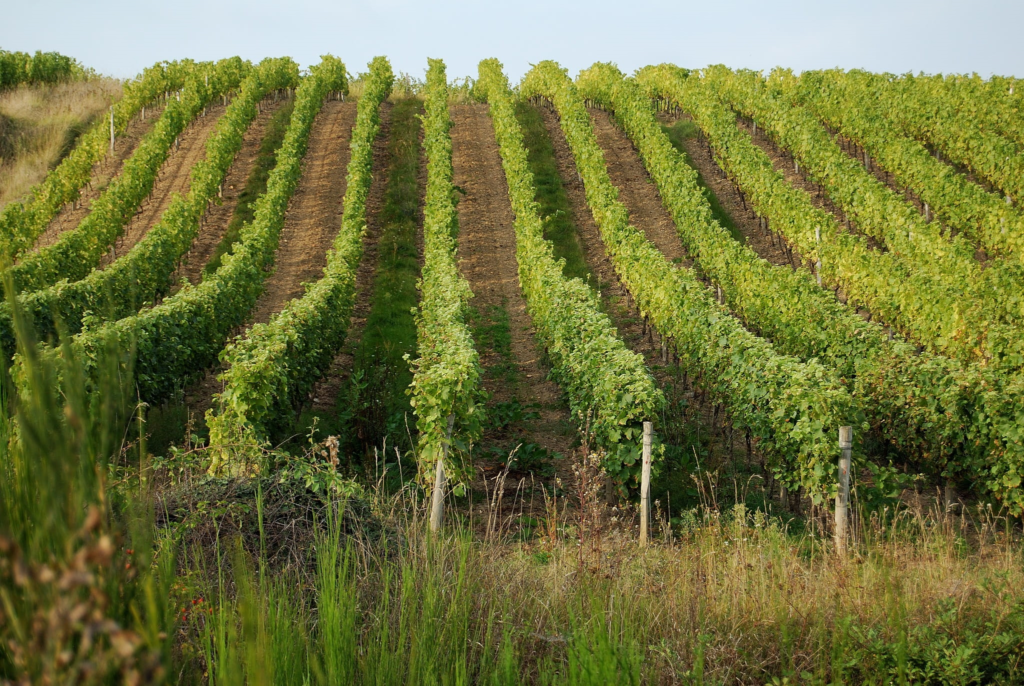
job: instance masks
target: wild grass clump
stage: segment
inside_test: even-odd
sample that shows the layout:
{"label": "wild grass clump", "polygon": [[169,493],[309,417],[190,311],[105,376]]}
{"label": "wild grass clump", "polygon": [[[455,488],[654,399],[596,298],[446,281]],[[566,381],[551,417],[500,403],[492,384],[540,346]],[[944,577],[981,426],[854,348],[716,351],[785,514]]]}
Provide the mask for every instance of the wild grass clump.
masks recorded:
{"label": "wild grass clump", "polygon": [[19,200],[69,153],[80,135],[108,111],[108,107],[121,96],[122,83],[118,80],[105,78],[46,85],[21,86],[0,94],[0,208],[13,201]]}
{"label": "wild grass clump", "polygon": [[[336,437],[311,445],[300,455],[267,452],[238,479],[206,477],[207,449],[188,445],[163,457],[149,456],[141,407],[132,408],[113,357],[94,394],[85,397],[70,350],[60,369],[50,368],[22,344],[28,394],[4,397],[0,426],[0,681],[15,683],[407,684],[876,683],[1019,683],[1024,677],[1024,561],[1019,522],[979,505],[951,513],[918,497],[859,512],[847,555],[837,555],[826,530],[782,518],[722,497],[713,475],[693,474],[700,505],[680,511],[655,506],[655,540],[648,548],[637,545],[635,506],[607,503],[601,456],[581,448],[571,455],[571,475],[541,483],[503,473],[481,477],[476,492],[448,502],[446,526],[434,536],[426,528],[428,495],[397,462],[376,455],[374,470],[345,473]],[[68,395],[54,392],[58,372]]]}
{"label": "wild grass clump", "polygon": [[[637,546],[634,511],[605,505],[598,457],[576,455],[576,482],[545,496],[543,512],[530,514],[524,488],[516,498],[493,489],[486,501],[452,503],[444,535],[431,537],[425,526],[427,498],[412,481],[398,492],[388,492],[386,474],[355,496],[330,497],[318,512],[306,565],[267,566],[268,557],[250,539],[246,555],[222,543],[221,568],[233,568],[234,590],[214,585],[196,593],[218,596],[212,616],[199,615],[187,633],[205,648],[196,651],[196,671],[216,664],[220,683],[259,682],[255,674],[275,674],[267,683],[494,683],[498,684],[715,683],[1013,683],[1022,679],[1024,640],[1024,574],[1019,536],[1010,522],[983,509],[977,519],[908,509],[867,514],[860,523],[857,543],[847,557],[837,558],[830,539],[811,533],[792,533],[781,519],[737,505],[727,512],[701,506],[678,514],[672,526],[661,513],[659,539],[645,550]],[[381,525],[372,532],[345,524],[347,508],[354,506]],[[266,667],[272,652],[275,664],[293,665],[285,670]]]}

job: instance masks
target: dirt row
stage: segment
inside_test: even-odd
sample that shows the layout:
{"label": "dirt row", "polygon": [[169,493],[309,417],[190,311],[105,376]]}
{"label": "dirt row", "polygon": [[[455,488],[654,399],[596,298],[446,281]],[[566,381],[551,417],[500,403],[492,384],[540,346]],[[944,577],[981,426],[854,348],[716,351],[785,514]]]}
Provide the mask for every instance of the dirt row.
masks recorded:
{"label": "dirt row", "polygon": [[[483,105],[470,104],[451,106],[454,182],[464,193],[458,205],[459,233],[458,253],[460,270],[468,281],[474,294],[470,304],[482,314],[494,308],[503,308],[508,312],[512,361],[516,369],[517,384],[510,384],[504,379],[485,374],[483,384],[491,399],[491,404],[516,400],[525,405],[537,403],[540,418],[524,423],[514,440],[534,443],[551,452],[568,455],[574,438],[563,429],[571,420],[558,385],[550,380],[521,289],[518,276],[514,219],[498,146],[487,107]],[[497,354],[481,351],[481,364],[487,369],[501,362]],[[496,438],[485,435],[485,443]],[[493,469],[494,465],[485,464],[485,469]]]}
{"label": "dirt row", "polygon": [[258,160],[261,146],[272,118],[285,102],[265,105],[245,133],[242,144],[222,184],[223,192],[219,203],[210,206],[205,213],[199,233],[171,281],[176,284],[183,278],[195,285],[202,280],[203,271],[219,245],[231,221],[247,182]]}
{"label": "dirt row", "polygon": [[[761,257],[776,266],[791,264],[786,252],[782,248],[782,244],[762,230],[756,214],[745,205],[737,188],[721,169],[706,146],[696,138],[687,138],[682,145],[706,185],[715,196],[723,209],[743,236],[747,245]],[[663,117],[663,121],[670,122],[680,118],[687,119],[688,115],[681,117]]]}
{"label": "dirt row", "polygon": [[318,115],[311,132],[301,180],[290,202],[276,255],[274,272],[265,282],[264,291],[253,312],[252,323],[265,323],[291,300],[304,294],[304,283],[318,279],[326,265],[327,253],[340,227],[346,183],[347,168],[350,156],[349,143],[356,116],[356,101],[325,103]]}
{"label": "dirt row", "polygon": [[[264,292],[253,311],[249,324],[266,323],[292,299],[304,293],[303,284],[318,279],[326,263],[326,254],[340,226],[345,192],[350,138],[356,115],[356,101],[342,102],[331,101],[324,104],[313,124],[298,186],[290,201],[275,258],[275,271],[264,281]],[[198,382],[186,391],[185,404],[192,417],[201,418],[211,406],[214,394],[223,390],[223,384],[216,378],[221,368],[214,367]]]}
{"label": "dirt row", "polygon": [[[330,368],[323,378],[315,385],[312,394],[312,408],[314,412],[329,412],[335,410],[338,396],[352,372],[355,352],[358,348],[371,309],[374,279],[376,274],[378,240],[383,227],[381,216],[387,188],[389,159],[388,148],[392,103],[383,102],[380,111],[380,130],[373,144],[373,176],[366,204],[367,225],[363,245],[363,255],[356,274],[355,300],[344,347],[334,359]],[[421,186],[421,199],[425,188],[424,182]]]}
{"label": "dirt row", "polygon": [[152,128],[161,115],[163,107],[147,107],[147,116],[145,120],[139,117],[133,119],[121,137],[115,137],[114,154],[108,154],[93,167],[90,182],[81,191],[79,202],[65,204],[38,238],[33,246],[36,250],[53,244],[64,231],[75,228],[90,211],[92,205],[113,178],[120,174],[123,164],[134,152],[141,140]]}

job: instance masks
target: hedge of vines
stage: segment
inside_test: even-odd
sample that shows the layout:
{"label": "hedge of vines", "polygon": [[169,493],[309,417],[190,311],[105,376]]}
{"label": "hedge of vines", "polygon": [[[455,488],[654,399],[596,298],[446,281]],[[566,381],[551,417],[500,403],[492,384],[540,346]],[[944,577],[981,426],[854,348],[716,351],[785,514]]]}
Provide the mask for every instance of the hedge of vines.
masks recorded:
{"label": "hedge of vines", "polygon": [[820,273],[824,282],[844,290],[851,305],[865,306],[876,316],[932,352],[966,362],[976,361],[1011,370],[1024,366],[1024,339],[1015,327],[983,317],[975,302],[963,299],[954,284],[944,283],[911,269],[897,254],[872,250],[864,237],[848,233],[831,213],[814,207],[809,194],[792,186],[774,167],[768,156],[753,143],[749,134],[737,128],[735,114],[726,108],[699,78],[670,65],[643,68],[638,74],[638,81],[651,96],[666,98],[693,116],[725,172],[733,179],[757,213],[767,218],[770,227],[784,237],[805,259],[821,262]]}
{"label": "hedge of vines", "polygon": [[607,315],[601,312],[599,296],[582,280],[564,276],[561,261],[555,259],[552,245],[543,236],[543,221],[538,210],[534,182],[513,99],[499,61],[492,59],[480,62],[477,89],[488,101],[515,217],[516,251],[519,277],[532,323],[552,362],[552,377],[567,394],[571,410],[578,423],[592,433],[595,445],[605,450],[604,469],[620,485],[638,487],[641,473],[642,425],[645,420],[655,420],[665,400],[641,356],[626,348]]}
{"label": "hedge of vines", "polygon": [[625,79],[614,66],[599,64],[581,73],[576,83],[584,96],[614,110],[615,117],[634,143],[676,225],[679,236],[704,273],[720,287],[732,311],[750,328],[769,338],[777,350],[806,359],[815,358],[834,369],[854,397],[875,431],[920,467],[939,475],[974,480],[980,492],[987,492],[1014,508],[1022,507],[1021,494],[1013,481],[1022,460],[1019,436],[1004,431],[1013,424],[1024,397],[997,372],[926,353],[918,355],[916,347],[897,337],[890,340],[880,323],[868,322],[817,285],[810,272],[772,265],[735,239],[713,219],[710,207],[697,182],[697,174],[674,149],[655,118],[649,98],[633,79]]}
{"label": "hedge of vines", "polygon": [[751,430],[777,478],[792,487],[803,486],[817,503],[835,492],[838,427],[848,424],[863,428],[853,400],[833,373],[814,359],[807,362],[776,352],[769,343],[748,331],[720,305],[692,270],[675,268],[641,232],[629,225],[628,216],[610,179],[583,100],[565,72],[552,62],[541,62],[528,73],[520,87],[522,95],[546,97],[553,102],[561,118],[561,124],[585,186],[587,200],[618,275],[634,297],[641,312],[663,336],[669,338],[684,368],[714,397],[723,403],[738,426]]}
{"label": "hedge of vines", "polygon": [[940,220],[977,242],[989,253],[1024,261],[1024,213],[1005,202],[1002,194],[989,191],[932,154],[923,143],[906,135],[887,118],[867,79],[837,71],[806,72],[798,79],[785,70],[774,70],[768,80],[791,102],[805,104],[821,119],[852,142],[860,154],[866,153],[900,185],[913,191]]}
{"label": "hedge of vines", "polygon": [[[458,270],[457,253],[458,218],[453,196],[452,142],[448,133],[451,127],[445,66],[441,60],[430,59],[425,87],[424,144],[427,162],[427,180],[423,232],[424,261],[420,282],[421,300],[416,312],[417,340],[417,358],[412,361],[413,380],[409,390],[419,436],[417,454],[420,478],[426,483],[432,478],[436,462],[448,444],[452,457],[445,464],[447,478],[456,484],[457,492],[463,488],[469,475],[468,466],[463,461],[481,435],[483,412],[480,362],[466,319],[468,303],[472,296],[469,284]],[[453,420],[451,437],[448,433],[449,418]]]}
{"label": "hedge of vines", "polygon": [[227,369],[219,378],[225,384],[207,418],[215,458],[211,470],[215,471],[248,447],[262,445],[273,431],[292,417],[295,406],[304,400],[316,381],[326,372],[345,339],[355,299],[355,277],[363,252],[363,241],[366,228],[366,203],[372,180],[373,144],[380,127],[380,105],[390,94],[394,79],[390,64],[385,57],[377,57],[370,63],[351,138],[343,218],[321,279],[309,286],[304,296],[292,301],[268,322],[251,327],[245,336],[228,345],[220,356]]}

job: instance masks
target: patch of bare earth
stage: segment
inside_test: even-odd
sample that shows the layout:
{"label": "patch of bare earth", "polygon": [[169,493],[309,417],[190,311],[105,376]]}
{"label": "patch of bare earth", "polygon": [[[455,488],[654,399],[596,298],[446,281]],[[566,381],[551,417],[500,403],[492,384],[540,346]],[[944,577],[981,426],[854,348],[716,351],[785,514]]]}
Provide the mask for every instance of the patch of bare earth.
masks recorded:
{"label": "patch of bare earth", "polygon": [[[661,341],[651,327],[646,326],[616,274],[586,200],[585,189],[577,174],[573,156],[554,112],[542,105],[540,111],[553,146],[560,174],[572,208],[572,214],[589,266],[599,278],[606,311],[622,339],[631,350],[641,355],[661,388],[669,395],[682,395],[701,425],[721,435],[715,443],[731,456],[743,450],[744,437],[739,434],[732,436],[732,447],[728,448],[731,422],[706,394],[693,387],[692,380],[678,378],[662,357]],[[590,110],[596,136],[605,156],[609,176],[619,192],[619,200],[626,206],[632,224],[663,252],[667,260],[678,259],[679,268],[687,268],[692,264],[654,185],[629,139],[611,120],[608,114],[600,110]],[[683,421],[676,416],[668,421]]]}
{"label": "patch of bare earth", "polygon": [[380,109],[380,129],[373,146],[373,175],[366,206],[367,224],[363,244],[363,255],[356,274],[355,300],[344,347],[334,359],[330,368],[323,378],[314,386],[312,393],[312,407],[315,412],[329,412],[335,409],[339,392],[344,386],[352,371],[355,353],[358,348],[372,305],[373,284],[377,265],[378,242],[382,228],[381,212],[384,205],[389,165],[388,144],[392,103],[383,102]]}
{"label": "patch of bare earth", "polygon": [[344,102],[331,101],[325,104],[318,116],[310,136],[302,178],[290,202],[275,259],[274,273],[265,281],[263,294],[254,311],[252,323],[265,323],[291,300],[304,294],[304,284],[319,279],[326,264],[327,253],[340,227],[346,183],[350,138],[356,115],[356,101]]}
{"label": "patch of bare earth", "polygon": [[[303,173],[298,186],[290,201],[275,258],[276,270],[264,282],[264,293],[257,303],[250,323],[265,323],[291,300],[304,292],[303,283],[318,279],[326,263],[326,254],[340,226],[343,209],[351,130],[355,123],[356,101],[343,102],[332,101],[325,103],[313,124],[303,165]],[[185,402],[191,416],[200,419],[212,405],[213,395],[223,390],[223,384],[216,379],[221,369],[214,367],[186,392]]]}
{"label": "patch of bare earth", "polygon": [[115,242],[113,249],[101,259],[101,268],[108,265],[120,256],[125,254],[158,222],[170,205],[175,194],[187,194],[191,183],[190,174],[193,166],[206,156],[206,141],[213,132],[219,119],[227,109],[222,105],[208,107],[206,116],[199,116],[189,124],[178,138],[178,142],[162,166],[150,194]]}
{"label": "patch of bare earth", "polygon": [[153,127],[163,110],[163,106],[146,108],[147,117],[144,121],[139,115],[130,122],[124,134],[120,137],[115,137],[114,155],[108,154],[93,167],[90,181],[81,191],[79,200],[74,203],[65,204],[49,224],[47,228],[36,240],[33,249],[39,249],[54,243],[64,231],[74,229],[90,211],[92,204],[109,184],[112,179],[119,175],[124,163],[134,152],[141,140]]}
{"label": "patch of bare earth", "polygon": [[257,163],[262,142],[271,119],[284,102],[268,105],[265,100],[264,106],[244,135],[242,146],[229,169],[222,186],[223,190],[221,201],[209,207],[204,215],[199,233],[171,281],[176,284],[183,278],[193,284],[198,284],[202,279],[204,269],[220,243],[231,221],[249,177]]}
{"label": "patch of bare earth", "polygon": [[[494,307],[507,309],[509,322],[512,360],[517,370],[518,383],[511,385],[504,379],[485,374],[483,383],[493,402],[507,402],[517,398],[522,405],[539,404],[539,419],[525,420],[513,442],[533,442],[552,452],[567,456],[572,448],[573,436],[565,430],[571,419],[560,389],[548,376],[518,279],[514,220],[499,150],[486,105],[452,105],[451,114],[454,124],[451,133],[453,147],[454,183],[465,192],[458,205],[459,231],[459,267],[475,294],[470,304],[483,315]],[[502,362],[498,354],[481,350],[481,362],[486,369]],[[497,471],[497,465],[484,464],[484,473]],[[494,442],[497,437],[485,435],[484,442]],[[554,467],[560,472],[564,467],[559,464]]]}

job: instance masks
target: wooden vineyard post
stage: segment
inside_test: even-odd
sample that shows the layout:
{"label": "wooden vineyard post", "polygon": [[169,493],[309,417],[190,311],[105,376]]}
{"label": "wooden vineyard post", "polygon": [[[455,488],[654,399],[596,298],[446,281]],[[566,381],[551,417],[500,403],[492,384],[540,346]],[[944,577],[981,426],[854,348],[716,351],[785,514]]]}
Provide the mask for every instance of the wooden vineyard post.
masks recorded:
{"label": "wooden vineyard post", "polygon": [[435,532],[440,529],[443,519],[443,507],[445,483],[446,479],[444,468],[444,463],[447,459],[454,421],[454,415],[449,415],[448,420],[446,439],[442,447],[442,455],[438,460],[436,465],[435,482],[432,497],[430,520],[430,531]]}
{"label": "wooden vineyard post", "polygon": [[815,231],[816,243],[819,247],[819,255],[815,265],[816,269],[816,274],[818,286],[821,287],[822,285],[821,269],[820,248],[820,226],[816,226]]}
{"label": "wooden vineyard post", "polygon": [[653,425],[651,421],[644,421],[643,426],[641,496],[640,544],[645,547],[648,543],[649,535],[650,501],[650,486],[652,451]]}
{"label": "wooden vineyard post", "polygon": [[835,509],[835,545],[837,554],[845,556],[847,544],[847,535],[850,483],[850,473],[852,457],[852,426],[844,426],[839,428],[839,442],[841,453],[839,461],[839,481]]}
{"label": "wooden vineyard post", "polygon": [[110,108],[110,153],[113,154],[114,152],[115,136],[114,109],[112,105]]}

